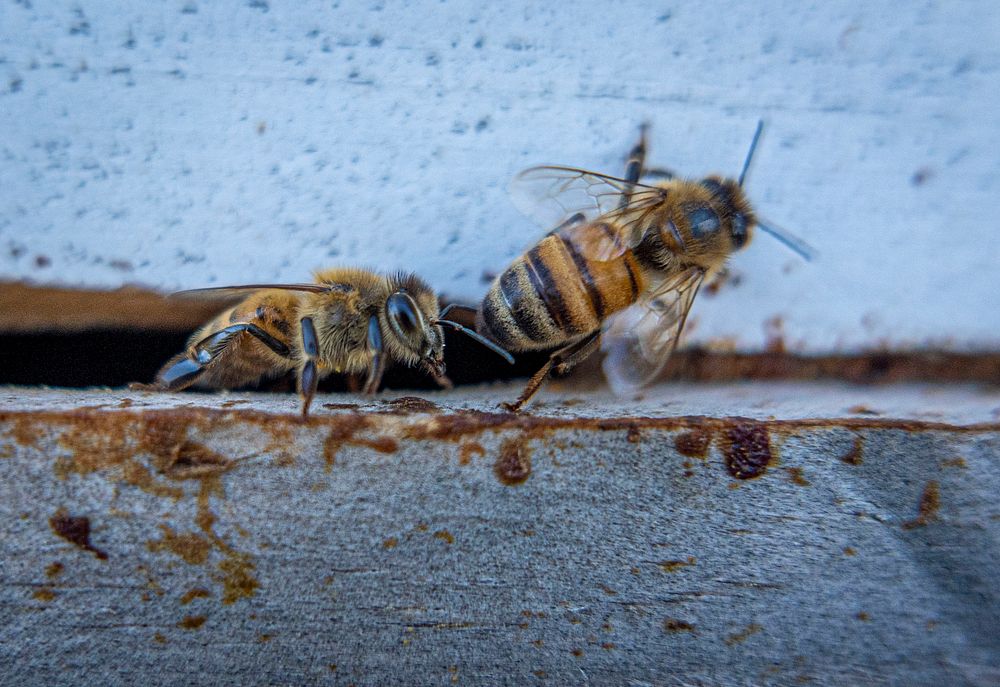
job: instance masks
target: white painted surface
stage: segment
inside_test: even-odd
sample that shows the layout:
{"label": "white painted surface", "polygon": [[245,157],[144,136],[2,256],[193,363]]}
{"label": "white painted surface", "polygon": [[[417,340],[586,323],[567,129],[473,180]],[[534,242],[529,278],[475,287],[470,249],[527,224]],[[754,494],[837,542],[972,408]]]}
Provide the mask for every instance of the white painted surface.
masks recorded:
{"label": "white painted surface", "polygon": [[418,270],[449,295],[473,299],[484,293],[483,271],[499,271],[541,232],[512,208],[505,187],[515,172],[533,163],[556,162],[618,173],[641,120],[653,122],[651,161],[694,174],[737,171],[758,117],[769,124],[747,186],[763,214],[818,247],[820,258],[808,265],[763,235],[731,264],[743,281],[696,302],[689,340],[761,347],[768,319],[782,317],[786,344],[808,352],[930,345],[958,349],[1000,348],[1000,309],[990,303],[1000,291],[994,205],[1000,197],[1000,11],[993,2],[502,3],[286,2],[21,2],[0,4],[0,278],[95,287],[135,283],[166,289],[263,280],[301,281],[314,268],[345,263]]}

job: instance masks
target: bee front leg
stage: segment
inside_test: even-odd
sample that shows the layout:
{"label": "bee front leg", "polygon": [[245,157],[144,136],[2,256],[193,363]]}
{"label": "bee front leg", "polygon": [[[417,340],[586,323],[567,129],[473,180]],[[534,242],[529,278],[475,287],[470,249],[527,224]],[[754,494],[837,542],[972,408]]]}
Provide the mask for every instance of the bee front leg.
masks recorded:
{"label": "bee front leg", "polygon": [[511,412],[516,412],[535,395],[551,372],[564,374],[590,356],[597,349],[600,338],[600,329],[582,339],[560,349],[554,352],[542,368],[532,376],[519,398],[513,403],[501,403],[502,407]]}
{"label": "bee front leg", "polygon": [[374,353],[371,368],[362,392],[367,395],[372,395],[377,392],[385,367],[385,358],[383,349],[382,338],[379,322],[376,315],[372,315],[369,321],[368,334],[368,344]]}
{"label": "bee front leg", "polygon": [[298,392],[303,398],[302,417],[307,417],[309,408],[316,391],[318,383],[318,377],[317,362],[319,357],[318,346],[318,339],[312,318],[305,317],[300,320],[300,324],[302,348],[305,359],[298,372]]}

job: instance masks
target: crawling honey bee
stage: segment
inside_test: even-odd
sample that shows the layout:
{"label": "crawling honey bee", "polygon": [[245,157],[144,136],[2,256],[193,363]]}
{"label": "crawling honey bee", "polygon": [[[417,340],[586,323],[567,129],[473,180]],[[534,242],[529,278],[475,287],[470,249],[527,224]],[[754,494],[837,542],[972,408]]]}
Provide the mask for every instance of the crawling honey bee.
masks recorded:
{"label": "crawling honey bee", "polygon": [[[512,352],[556,349],[508,409],[518,411],[538,390],[550,372],[565,373],[591,355],[599,346],[607,353],[602,367],[616,393],[630,392],[652,382],[676,347],[693,300],[706,277],[722,269],[729,255],[749,244],[756,226],[773,235],[806,258],[810,256],[804,244],[760,222],[741,188],[762,129],[759,124],[738,180],[713,175],[697,180],[681,179],[669,170],[646,170],[646,126],[642,126],[639,142],[631,149],[624,179],[575,168],[556,166],[531,167],[518,175],[510,187],[515,201],[524,212],[549,226],[562,221],[496,278],[476,311],[476,331]],[[639,182],[647,175],[662,178],[654,186]]]}
{"label": "crawling honey bee", "polygon": [[303,399],[302,414],[306,416],[320,379],[332,373],[357,374],[367,371],[364,393],[375,393],[388,362],[421,367],[443,387],[451,387],[445,374],[443,326],[449,326],[468,335],[512,363],[510,354],[475,332],[445,318],[449,309],[439,312],[438,297],[426,283],[413,274],[401,273],[383,275],[361,269],[339,268],[316,272],[315,283],[293,284],[257,284],[229,287],[217,287],[180,292],[189,295],[249,295],[192,334],[186,350],[168,361],[158,373],[152,389],[175,391],[190,387],[217,389],[250,386],[295,370],[298,390]]}

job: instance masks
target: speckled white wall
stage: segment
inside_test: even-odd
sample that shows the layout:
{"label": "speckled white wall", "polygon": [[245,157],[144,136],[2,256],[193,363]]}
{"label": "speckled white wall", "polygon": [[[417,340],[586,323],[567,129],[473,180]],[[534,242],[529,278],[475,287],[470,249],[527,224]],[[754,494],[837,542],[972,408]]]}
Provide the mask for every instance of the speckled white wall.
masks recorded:
{"label": "speckled white wall", "polygon": [[762,214],[818,247],[820,259],[807,265],[764,235],[731,262],[738,281],[695,303],[691,339],[763,346],[771,318],[779,316],[787,345],[810,352],[878,347],[1000,348],[999,245],[991,218],[1000,195],[1000,10],[994,2],[647,2],[639,3],[319,2],[145,2],[5,0],[0,6],[0,279],[101,287],[135,283],[166,289],[267,280],[300,281],[314,268],[343,263],[415,269],[450,295],[472,299],[484,292],[483,273],[499,271],[541,232],[510,204],[505,185],[520,168],[552,161],[618,173],[641,120],[653,122],[651,160],[693,174],[738,171],[758,117],[769,125],[747,185]]}

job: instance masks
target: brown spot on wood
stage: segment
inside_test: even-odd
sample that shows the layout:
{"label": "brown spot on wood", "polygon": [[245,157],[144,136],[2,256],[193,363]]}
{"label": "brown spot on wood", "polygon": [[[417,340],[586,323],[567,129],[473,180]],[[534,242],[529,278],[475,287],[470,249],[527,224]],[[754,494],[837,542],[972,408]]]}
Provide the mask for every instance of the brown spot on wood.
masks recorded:
{"label": "brown spot on wood", "polygon": [[18,445],[26,447],[36,447],[38,441],[43,435],[43,424],[30,417],[17,417],[13,422],[9,431],[10,435]]}
{"label": "brown spot on wood", "polygon": [[90,541],[91,527],[89,518],[85,516],[70,516],[65,509],[59,509],[49,520],[50,527],[55,533],[83,550],[91,552],[100,560],[107,560],[108,556],[105,552],[93,546]]}
{"label": "brown spot on wood", "polygon": [[786,346],[784,341],[783,320],[780,316],[774,316],[764,322],[765,344],[765,351],[769,353],[782,355],[786,353]]}
{"label": "brown spot on wood", "polygon": [[192,565],[200,565],[206,562],[212,549],[212,544],[210,540],[196,532],[178,533],[165,524],[158,525],[164,536],[158,540],[151,540],[147,542],[147,549],[151,552],[160,552],[165,551],[173,554]]}
{"label": "brown spot on wood", "polygon": [[255,566],[248,555],[234,552],[219,563],[218,567],[222,575],[223,593],[222,604],[234,604],[239,599],[253,596],[260,585],[259,581],[252,574]]}
{"label": "brown spot on wood", "polygon": [[736,633],[730,635],[725,639],[725,643],[730,646],[741,643],[751,636],[758,633],[763,630],[762,626],[756,623],[752,623],[747,625],[744,629]]}
{"label": "brown spot on wood", "polygon": [[639,428],[635,425],[630,425],[627,430],[626,438],[629,443],[639,443],[641,439],[641,432]]}
{"label": "brown spot on wood", "polygon": [[864,440],[862,436],[858,435],[854,439],[852,447],[847,453],[841,456],[840,460],[848,464],[857,466],[863,464],[863,454]]}
{"label": "brown spot on wood", "polygon": [[665,631],[673,633],[684,632],[694,633],[696,629],[694,625],[685,621],[674,618],[668,618],[664,620],[663,626]]}
{"label": "brown spot on wood", "polygon": [[260,643],[265,643],[273,639],[275,635],[271,634],[262,633],[257,636]]}
{"label": "brown spot on wood", "polygon": [[798,486],[802,486],[804,487],[811,486],[811,482],[805,478],[803,469],[799,467],[786,467],[785,469],[787,473],[789,481]]}
{"label": "brown spot on wood", "polygon": [[660,562],[657,564],[663,572],[670,573],[674,573],[686,567],[693,566],[696,564],[696,557],[690,556],[685,560],[669,560]]}
{"label": "brown spot on wood", "polygon": [[439,530],[434,533],[433,537],[440,539],[449,545],[454,543],[454,537],[451,533],[446,530]]}
{"label": "brown spot on wood", "polygon": [[153,641],[154,641],[160,644],[165,644],[167,641],[166,637],[160,632],[156,632],[153,636]]}
{"label": "brown spot on wood", "polygon": [[925,526],[937,517],[940,506],[940,489],[937,481],[932,480],[926,484],[920,499],[918,516],[914,519],[903,523],[902,527],[905,529],[912,529]]}
{"label": "brown spot on wood", "polygon": [[676,450],[684,456],[705,459],[711,439],[711,435],[706,431],[699,429],[692,429],[692,430],[680,433],[675,436],[674,442]]}
{"label": "brown spot on wood", "polygon": [[177,624],[179,628],[190,630],[195,630],[201,628],[206,621],[206,617],[201,615],[197,616],[187,616]]}
{"label": "brown spot on wood", "polygon": [[862,404],[857,404],[859,405],[854,405],[848,408],[847,411],[852,414],[868,415],[873,416],[877,416],[881,414],[880,411],[874,410],[867,406]]}
{"label": "brown spot on wood", "polygon": [[359,405],[355,403],[325,403],[321,406],[324,408],[336,410],[353,410],[358,409]]}
{"label": "brown spot on wood", "polygon": [[172,448],[169,455],[168,463],[162,467],[162,472],[168,477],[178,480],[197,479],[207,476],[218,475],[232,468],[233,464],[231,460],[201,444],[193,441],[183,441]]}
{"label": "brown spot on wood", "polygon": [[942,467],[953,467],[962,469],[967,468],[967,463],[965,459],[961,456],[958,456],[948,459],[942,461]]}
{"label": "brown spot on wood", "polygon": [[855,556],[857,552],[856,551],[853,547],[847,546],[848,547],[844,547],[843,552],[845,556]]}
{"label": "brown spot on wood", "polygon": [[51,588],[45,587],[41,587],[32,594],[34,599],[44,602],[51,602],[58,596]]}
{"label": "brown spot on wood", "polygon": [[389,537],[382,542],[382,547],[385,549],[390,549],[395,548],[398,544],[398,539],[395,537]]}
{"label": "brown spot on wood", "polygon": [[459,464],[464,466],[469,464],[473,455],[483,456],[486,452],[483,446],[477,442],[467,442],[460,445]]}
{"label": "brown spot on wood", "polygon": [[856,618],[860,621],[866,622],[870,620],[870,617],[868,613],[864,611],[861,611],[856,614]]}
{"label": "brown spot on wood", "polygon": [[583,656],[584,655],[584,651],[580,648],[574,648],[571,652],[573,656],[579,658]]}
{"label": "brown spot on wood", "polygon": [[508,439],[502,442],[499,454],[494,466],[494,472],[499,480],[506,485],[518,485],[527,480],[531,473],[531,459],[527,439],[523,437]]}
{"label": "brown spot on wood", "polygon": [[769,433],[766,425],[752,421],[741,421],[732,423],[722,435],[722,443],[725,467],[732,476],[742,480],[757,478],[764,474],[774,459],[769,440]]}
{"label": "brown spot on wood", "polygon": [[46,567],[45,572],[46,576],[51,579],[56,577],[60,575],[64,572],[64,565],[60,562],[57,561],[52,563]]}
{"label": "brown spot on wood", "polygon": [[605,642],[601,644],[601,648],[605,650],[614,650],[616,647],[615,643]]}
{"label": "brown spot on wood", "polygon": [[210,598],[211,594],[209,590],[203,588],[195,587],[184,593],[180,598],[180,604],[185,605],[190,604],[194,599],[203,598]]}

